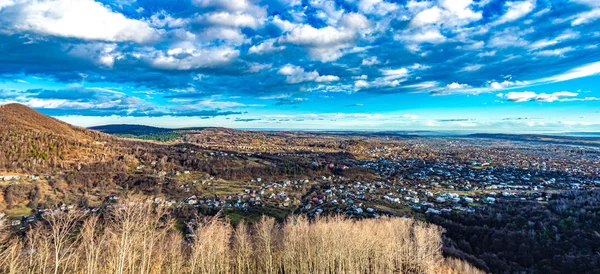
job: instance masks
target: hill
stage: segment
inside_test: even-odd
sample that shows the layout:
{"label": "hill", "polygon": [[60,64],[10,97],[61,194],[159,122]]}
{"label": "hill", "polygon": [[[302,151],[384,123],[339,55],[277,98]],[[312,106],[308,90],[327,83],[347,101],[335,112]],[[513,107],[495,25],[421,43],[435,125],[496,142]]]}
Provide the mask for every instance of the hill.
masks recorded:
{"label": "hill", "polygon": [[59,135],[77,138],[87,138],[89,136],[85,134],[85,129],[76,127],[40,113],[24,105],[14,103],[0,106],[0,128],[4,131],[33,131],[50,134]]}
{"label": "hill", "polygon": [[131,124],[113,124],[109,125],[106,125],[91,127],[89,129],[98,131],[103,132],[109,134],[130,134],[134,135],[153,134],[171,132],[175,131],[175,129],[162,128],[150,126]]}
{"label": "hill", "polygon": [[209,129],[219,129],[217,128],[198,127],[180,128],[173,129],[169,128],[163,128],[143,125],[131,124],[113,124],[109,125],[106,125],[91,127],[89,129],[98,131],[124,138],[129,138],[147,140],[166,142],[174,141],[187,134],[201,131]]}
{"label": "hill", "polygon": [[57,168],[68,169],[77,164],[102,161],[115,150],[110,146],[117,141],[115,137],[102,133],[71,125],[40,113],[26,106],[19,104],[7,104],[0,107],[0,170],[37,172]]}

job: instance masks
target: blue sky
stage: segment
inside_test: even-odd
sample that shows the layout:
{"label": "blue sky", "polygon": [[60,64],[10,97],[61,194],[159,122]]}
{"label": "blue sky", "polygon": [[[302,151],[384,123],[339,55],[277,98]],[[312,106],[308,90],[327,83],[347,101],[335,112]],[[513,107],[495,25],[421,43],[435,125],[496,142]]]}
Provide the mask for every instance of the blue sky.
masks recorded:
{"label": "blue sky", "polygon": [[167,127],[218,126],[237,128],[344,130],[455,130],[515,132],[579,131],[600,131],[600,0],[531,0],[515,1],[481,0],[396,1],[390,0],[267,0],[120,0],[116,1],[70,0],[0,0],[0,103],[19,102],[65,121],[82,126],[118,123],[133,123]]}

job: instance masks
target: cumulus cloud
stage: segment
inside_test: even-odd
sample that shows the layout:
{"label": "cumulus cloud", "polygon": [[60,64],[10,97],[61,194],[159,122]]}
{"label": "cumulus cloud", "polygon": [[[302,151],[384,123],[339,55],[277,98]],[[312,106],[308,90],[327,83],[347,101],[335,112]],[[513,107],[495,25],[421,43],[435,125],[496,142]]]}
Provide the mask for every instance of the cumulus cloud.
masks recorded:
{"label": "cumulus cloud", "polygon": [[81,0],[77,1],[61,0],[52,1],[46,0],[27,0],[13,3],[0,9],[0,21],[5,32],[29,32],[44,36],[55,36],[91,40],[115,42],[133,41],[139,43],[146,43],[158,40],[163,32],[152,27],[145,21],[127,18],[123,14],[115,12],[103,5],[92,0]]}
{"label": "cumulus cloud", "polygon": [[460,84],[456,82],[454,82],[452,83],[447,85],[446,88],[449,89],[463,89],[470,88],[471,86],[467,84]]}
{"label": "cumulus cloud", "polygon": [[359,80],[354,83],[354,87],[358,89],[369,87],[369,83],[367,81],[363,80]]}
{"label": "cumulus cloud", "polygon": [[494,81],[489,84],[489,87],[494,90],[500,90],[511,87],[522,86],[528,85],[530,83],[527,81],[510,81],[506,80],[501,82]]}
{"label": "cumulus cloud", "polygon": [[482,17],[482,12],[476,12],[471,9],[473,2],[472,0],[440,0],[437,5],[419,12],[412,18],[411,23],[412,26],[417,27],[433,24],[442,24],[446,26],[455,26],[467,24],[474,21],[480,20]]}
{"label": "cumulus cloud", "polygon": [[234,1],[226,0],[192,0],[193,4],[200,7],[207,8],[215,8],[224,9],[230,11],[243,11],[249,9],[251,6],[250,2],[246,0],[238,0]]}
{"label": "cumulus cloud", "polygon": [[240,13],[234,13],[224,12],[216,12],[205,14],[199,15],[196,19],[197,22],[213,25],[217,25],[229,27],[241,28],[245,27],[254,29],[258,28],[260,23],[257,18],[248,14]]}
{"label": "cumulus cloud", "polygon": [[525,0],[527,1],[509,2],[505,3],[506,12],[494,23],[501,24],[514,21],[523,17],[531,12],[536,6],[536,0]]}
{"label": "cumulus cloud", "polygon": [[248,51],[249,53],[254,54],[262,54],[269,53],[282,50],[286,48],[283,46],[276,45],[277,41],[276,39],[268,39],[259,44],[251,46]]}
{"label": "cumulus cloud", "polygon": [[[125,1],[114,2],[85,0],[0,0],[0,44],[3,51],[0,57],[0,89],[6,90],[1,98],[16,98],[30,85],[66,86],[77,81],[92,86],[118,87],[125,95],[104,95],[105,114],[129,115],[119,100],[146,104],[141,98],[157,103],[157,107],[143,112],[133,104],[127,104],[133,115],[202,115],[209,118],[210,113],[228,114],[210,108],[209,103],[224,109],[233,107],[256,108],[252,99],[281,100],[280,104],[301,102],[293,98],[311,99],[318,106],[339,101],[341,95],[349,99],[386,93],[392,98],[410,98],[415,92],[433,95],[495,93],[503,91],[501,104],[510,96],[514,102],[579,102],[587,106],[598,98],[596,89],[573,97],[558,93],[511,94],[529,87],[552,88],[552,83],[599,75],[600,71],[595,55],[600,32],[595,30],[600,22],[598,0],[567,0],[559,7],[550,1],[519,0],[501,1],[450,0],[420,1],[361,0],[344,1],[298,0],[253,1],[204,0],[178,1],[168,4],[158,1]],[[90,113],[86,107],[97,102],[66,98],[41,98],[51,93],[27,96],[36,107],[61,106],[59,110],[70,109]],[[195,104],[202,112],[181,108],[174,108],[173,104]],[[356,110],[367,111],[379,101],[383,96]],[[385,118],[394,123],[407,122],[406,118],[398,116]],[[575,85],[586,85],[594,78],[571,82]],[[422,103],[430,107],[440,98],[431,98]],[[391,111],[386,104],[381,104],[382,111]],[[333,119],[363,119],[351,116]],[[86,96],[85,92],[73,92],[78,96]],[[440,124],[434,117],[426,119]],[[481,101],[490,96],[477,96]]]}
{"label": "cumulus cloud", "polygon": [[418,44],[423,43],[428,43],[435,44],[442,43],[446,41],[447,37],[442,34],[438,29],[434,29],[430,28],[428,29],[421,29],[414,31],[408,31],[394,37],[398,40],[402,40],[410,43],[414,43]]}
{"label": "cumulus cloud", "polygon": [[292,30],[287,36],[283,37],[280,41],[284,43],[289,43],[306,47],[308,49],[310,56],[314,59],[326,62],[336,60],[343,55],[340,50],[352,46],[356,34],[352,31],[339,30],[330,26],[318,29],[308,25],[303,25]]}
{"label": "cumulus cloud", "polygon": [[345,54],[343,50],[354,46],[355,42],[360,31],[365,30],[370,24],[364,15],[353,13],[344,14],[340,22],[340,27],[327,26],[322,28],[316,28],[309,24],[305,24],[295,27],[285,36],[280,38],[280,43],[288,43],[305,47],[308,51],[311,58],[317,60],[324,62],[328,62],[336,60]]}
{"label": "cumulus cloud", "polygon": [[358,6],[359,10],[367,14],[374,14],[382,16],[393,12],[401,8],[396,4],[392,3],[382,0],[358,0]]}
{"label": "cumulus cloud", "polygon": [[378,56],[374,56],[367,58],[363,59],[361,64],[365,66],[370,66],[378,64],[380,64],[380,62],[377,57]]}
{"label": "cumulus cloud", "polygon": [[90,60],[96,64],[107,67],[112,67],[115,61],[124,58],[124,56],[117,48],[117,44],[113,43],[90,43],[86,44],[74,44],[70,46],[70,50],[67,52],[71,55],[82,59],[86,59]]}
{"label": "cumulus cloud", "polygon": [[201,68],[209,68],[225,64],[234,61],[239,55],[239,51],[230,47],[224,46],[213,48],[201,48],[189,47],[185,48],[179,47],[173,48],[165,52],[163,51],[156,51],[150,54],[147,58],[151,65],[157,68],[171,70],[189,70]]}
{"label": "cumulus cloud", "polygon": [[322,82],[331,82],[340,80],[338,76],[330,75],[320,75],[316,70],[311,72],[306,71],[301,67],[288,64],[279,69],[278,74],[285,75],[286,77],[286,82],[290,84],[295,84],[307,81]]}

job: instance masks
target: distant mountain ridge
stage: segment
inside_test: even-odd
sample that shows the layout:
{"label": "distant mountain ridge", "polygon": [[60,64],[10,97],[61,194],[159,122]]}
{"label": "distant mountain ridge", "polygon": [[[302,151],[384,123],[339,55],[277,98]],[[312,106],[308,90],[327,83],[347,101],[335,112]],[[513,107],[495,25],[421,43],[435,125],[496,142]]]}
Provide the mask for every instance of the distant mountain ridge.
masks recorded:
{"label": "distant mountain ridge", "polygon": [[480,133],[476,134],[471,134],[464,137],[471,138],[480,138],[493,139],[513,141],[527,141],[532,142],[553,143],[569,145],[574,145],[591,146],[600,147],[600,137],[591,136],[583,136],[585,137],[577,136],[559,135],[525,134],[501,134]]}
{"label": "distant mountain ridge", "polygon": [[113,124],[109,125],[106,125],[90,127],[88,129],[94,130],[102,132],[109,134],[131,134],[136,135],[141,134],[162,133],[175,131],[175,129],[170,129],[143,125],[131,124]]}

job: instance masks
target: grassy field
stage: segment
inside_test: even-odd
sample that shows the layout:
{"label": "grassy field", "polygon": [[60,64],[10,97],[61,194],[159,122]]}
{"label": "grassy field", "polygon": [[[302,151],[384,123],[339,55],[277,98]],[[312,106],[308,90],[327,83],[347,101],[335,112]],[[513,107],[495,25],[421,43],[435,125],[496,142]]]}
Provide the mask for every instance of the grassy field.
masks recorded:
{"label": "grassy field", "polygon": [[32,209],[24,205],[16,205],[12,207],[14,208],[4,210],[4,213],[10,218],[16,218],[24,216],[28,216],[31,215],[32,211]]}

